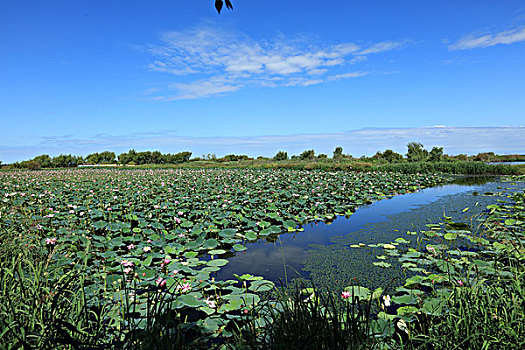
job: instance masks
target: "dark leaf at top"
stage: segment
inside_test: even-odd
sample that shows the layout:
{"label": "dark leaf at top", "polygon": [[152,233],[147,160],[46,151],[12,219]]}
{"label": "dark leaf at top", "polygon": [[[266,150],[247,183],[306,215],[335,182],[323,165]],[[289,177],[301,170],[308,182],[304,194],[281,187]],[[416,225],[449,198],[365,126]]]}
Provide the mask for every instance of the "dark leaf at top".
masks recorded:
{"label": "dark leaf at top", "polygon": [[216,0],[215,3],[215,7],[219,14],[220,14],[221,10],[223,6],[223,1],[221,0]]}

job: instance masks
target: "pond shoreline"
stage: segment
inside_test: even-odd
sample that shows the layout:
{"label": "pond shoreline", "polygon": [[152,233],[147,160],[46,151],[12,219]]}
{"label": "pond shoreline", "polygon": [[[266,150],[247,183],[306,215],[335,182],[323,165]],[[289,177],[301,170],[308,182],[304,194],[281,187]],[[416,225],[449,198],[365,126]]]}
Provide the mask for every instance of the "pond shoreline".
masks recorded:
{"label": "pond shoreline", "polygon": [[[324,253],[322,257],[313,258],[309,256],[320,249],[333,249],[334,241],[341,235],[348,236],[346,246],[360,243],[371,244],[375,242],[366,231],[370,229],[374,230],[373,225],[387,227],[394,216],[406,214],[447,197],[454,200],[451,196],[469,192],[473,192],[491,181],[497,181],[499,177],[489,176],[457,176],[449,183],[419,190],[419,191],[387,198],[359,208],[351,217],[339,216],[334,220],[326,222],[312,222],[302,225],[304,231],[300,232],[282,233],[273,242],[261,241],[254,243],[248,243],[246,251],[236,253],[229,257],[230,263],[217,273],[216,278],[223,280],[233,278],[233,274],[248,273],[262,276],[277,283],[283,282],[299,275],[303,278],[309,278],[316,269],[312,267],[312,261],[325,261],[330,260]],[[406,233],[401,230],[394,235],[392,231],[388,237],[377,233],[377,227],[375,231],[375,236],[384,240],[406,237]],[[348,264],[334,263],[330,266],[325,266],[324,270],[337,269]],[[366,260],[370,262],[374,261],[375,256],[370,253]],[[341,255],[341,252],[333,251],[331,256]],[[422,216],[422,220],[430,222],[431,218]],[[352,255],[347,257],[353,260],[359,259]],[[383,273],[385,269],[376,269],[378,273]],[[319,279],[318,274],[314,273],[313,277]],[[412,226],[412,231],[417,229]]]}

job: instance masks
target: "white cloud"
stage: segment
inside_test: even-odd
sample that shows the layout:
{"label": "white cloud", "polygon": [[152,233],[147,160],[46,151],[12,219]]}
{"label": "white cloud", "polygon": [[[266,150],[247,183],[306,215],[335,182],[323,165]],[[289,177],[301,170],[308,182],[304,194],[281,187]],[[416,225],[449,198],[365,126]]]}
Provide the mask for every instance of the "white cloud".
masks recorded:
{"label": "white cloud", "polygon": [[[176,32],[170,32],[163,35],[161,44],[150,46],[148,50],[156,59],[148,66],[151,70],[175,75],[177,81],[169,86],[168,91],[157,91],[156,99],[165,100],[200,98],[235,91],[241,88],[251,86],[307,86],[335,80],[334,75],[338,79],[362,76],[359,72],[342,74],[336,70],[345,69],[345,66],[365,61],[368,55],[379,53],[401,47],[405,42],[381,42],[368,45],[358,45],[352,42],[320,45],[301,39],[290,40],[281,36],[273,40],[255,40],[241,33],[225,33],[209,28],[198,29]],[[316,79],[310,79],[313,74]]]}
{"label": "white cloud", "polygon": [[394,49],[402,47],[405,43],[406,42],[382,42],[373,45],[359,52],[360,55],[365,55],[379,53],[394,50]]}
{"label": "white cloud", "polygon": [[307,86],[319,84],[324,82],[324,80],[320,79],[310,79],[298,77],[297,78],[293,78],[289,79],[285,86],[301,86],[305,87]]}
{"label": "white cloud", "polygon": [[459,40],[455,43],[449,46],[449,50],[462,50],[478,48],[484,48],[501,44],[506,44],[506,45],[518,42],[525,41],[525,27],[521,27],[512,30],[504,31],[492,34],[478,35],[470,35]]}
{"label": "white cloud", "polygon": [[227,80],[220,78],[214,78],[207,80],[199,80],[188,83],[177,83],[172,85],[172,88],[181,92],[180,94],[166,97],[162,96],[155,97],[156,99],[163,100],[173,100],[190,99],[199,98],[222,94],[238,90],[241,86],[230,84]]}
{"label": "white cloud", "polygon": [[328,80],[333,81],[339,80],[347,78],[354,78],[364,76],[370,74],[370,72],[362,72],[356,71],[358,72],[352,72],[341,74],[333,75],[328,77]]}
{"label": "white cloud", "polygon": [[310,75],[320,75],[325,73],[328,72],[328,69],[324,68],[323,69],[319,69],[315,68],[317,69],[312,69],[307,72]]}

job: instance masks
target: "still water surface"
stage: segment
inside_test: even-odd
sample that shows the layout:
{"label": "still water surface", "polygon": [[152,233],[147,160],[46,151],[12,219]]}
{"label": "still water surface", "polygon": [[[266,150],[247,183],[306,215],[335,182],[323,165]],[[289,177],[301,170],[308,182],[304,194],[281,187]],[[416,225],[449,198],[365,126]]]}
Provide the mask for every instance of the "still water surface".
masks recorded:
{"label": "still water surface", "polygon": [[[304,263],[312,251],[312,245],[326,246],[332,244],[334,236],[342,236],[359,233],[374,223],[388,222],[394,215],[423,208],[443,198],[457,201],[460,195],[472,197],[472,191],[486,191],[488,179],[478,179],[476,184],[448,184],[382,200],[367,206],[361,207],[350,217],[339,216],[331,223],[320,222],[305,224],[303,232],[285,233],[280,235],[276,242],[268,242],[264,239],[254,243],[248,243],[246,251],[237,253],[232,257],[228,258],[229,263],[218,272],[216,278],[222,280],[233,278],[234,273],[240,275],[246,273],[257,275],[276,282],[282,281],[298,274],[304,277],[308,277],[310,273],[303,271]],[[422,228],[415,226],[414,230]],[[365,243],[371,243],[369,238]],[[285,276],[284,265],[287,269]],[[365,239],[362,234],[360,239]]]}

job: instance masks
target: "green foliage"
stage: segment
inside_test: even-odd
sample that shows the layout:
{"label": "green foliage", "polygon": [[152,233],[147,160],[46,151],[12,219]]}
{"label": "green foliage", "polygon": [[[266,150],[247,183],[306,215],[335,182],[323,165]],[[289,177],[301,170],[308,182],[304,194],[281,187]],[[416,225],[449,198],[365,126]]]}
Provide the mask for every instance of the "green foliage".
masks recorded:
{"label": "green foliage", "polygon": [[[412,316],[407,326],[410,336],[405,349],[522,349],[525,345],[525,268],[523,264],[525,257],[525,247],[523,239],[523,204],[525,200],[525,193],[517,191],[507,194],[509,200],[500,205],[492,204],[487,206],[487,212],[479,231],[462,230],[458,231],[456,227],[469,227],[469,225],[462,226],[446,217],[443,225],[430,225],[436,237],[435,244],[427,244],[425,253],[412,250],[400,257],[405,263],[410,261],[424,267],[424,274],[414,276],[408,279],[404,287],[397,289],[403,291],[407,297],[414,293],[420,296],[411,310],[406,313]],[[469,240],[477,246],[468,246]],[[454,249],[458,241],[464,242]],[[398,304],[407,304],[404,300]]]}
{"label": "green foliage", "polygon": [[[0,330],[0,344],[7,345],[7,349],[31,348],[38,349],[53,349],[59,344],[66,346],[91,345],[102,345],[109,334],[104,332],[101,322],[105,308],[93,309],[88,307],[83,291],[86,265],[68,265],[63,260],[56,264],[50,262],[60,258],[61,253],[54,249],[47,251],[38,247],[34,241],[27,247],[17,243],[28,242],[27,238],[23,240],[7,241],[9,247],[3,247],[0,257]],[[10,254],[5,253],[9,248]],[[2,238],[9,237],[4,234]]]}
{"label": "green foliage", "polygon": [[[370,313],[370,304],[360,302],[357,298],[344,302],[339,301],[340,296],[329,292],[317,290],[313,282],[308,289],[306,284],[300,283],[289,289],[278,290],[276,299],[270,306],[258,310],[259,318],[253,320],[244,327],[238,337],[237,348],[257,349],[368,349],[379,343],[385,327],[372,320]],[[370,334],[378,336],[372,338]]]}
{"label": "green foliage", "polygon": [[148,151],[142,152],[137,152],[133,149],[125,153],[123,153],[118,156],[118,162],[124,165],[132,164],[136,165],[153,164],[178,164],[188,162],[191,157],[192,153],[190,152],[182,152],[175,154],[162,154],[161,152],[157,151],[152,152]]}
{"label": "green foliage", "polygon": [[[488,206],[483,231],[468,232],[470,226],[445,219],[442,225],[428,224],[431,235],[412,236],[381,245],[380,261],[398,256],[408,268],[419,268],[420,275],[411,276],[392,298],[395,308],[385,309],[377,302],[383,292],[360,286],[346,286],[344,301],[339,296],[340,291],[322,292],[299,289],[276,300],[264,300],[266,293],[275,289],[273,283],[252,275],[235,276],[236,280],[216,281],[212,274],[228,264],[229,255],[247,249],[245,242],[275,237],[308,221],[331,217],[393,194],[412,191],[441,182],[436,176],[372,172],[360,173],[293,170],[209,169],[187,170],[73,170],[26,172],[0,172],[0,306],[0,340],[14,348],[206,348],[232,343],[232,331],[240,329],[241,343],[248,346],[275,348],[306,348],[365,348],[370,346],[401,347],[398,335],[408,328],[406,348],[438,348],[442,342],[450,348],[455,341],[462,348],[512,348],[524,345],[523,264],[523,193],[514,194],[507,205]],[[407,246],[412,242],[425,242],[427,250],[420,252]],[[454,248],[462,240],[472,243],[473,250]],[[388,269],[391,262],[383,261],[376,268]],[[430,167],[442,164],[423,162]],[[495,324],[486,325],[491,316]]]}
{"label": "green foliage", "polygon": [[[457,289],[453,291],[443,304],[442,309],[449,310],[438,318],[432,317],[424,324],[421,332],[415,332],[411,342],[416,345],[415,348],[450,349],[456,348],[469,349],[523,349],[525,345],[525,308],[523,297],[525,291],[523,286],[524,278],[520,277],[495,283],[488,283]],[[431,306],[428,311],[435,312],[436,308]],[[523,275],[523,271],[515,271]]]}
{"label": "green foliage", "polygon": [[43,168],[51,168],[55,167],[59,168],[64,167],[75,167],[78,165],[83,163],[83,159],[84,158],[70,155],[60,155],[52,158],[48,155],[44,154],[27,161],[23,161],[20,163],[15,163],[14,166],[16,168],[26,168],[32,170],[37,170]]}
{"label": "green foliage", "polygon": [[417,142],[410,142],[407,146],[408,150],[406,156],[409,162],[417,162],[426,161],[426,160],[428,156],[428,151],[424,149],[424,147],[421,143]]}
{"label": "green foliage", "polygon": [[378,151],[374,156],[373,158],[380,159],[384,160],[390,163],[394,163],[403,161],[403,156],[400,154],[393,151],[389,149],[388,149],[383,152],[383,153]]}
{"label": "green foliage", "polygon": [[238,161],[249,160],[250,158],[246,155],[241,155],[229,154],[217,160],[220,162],[225,162]]}
{"label": "green foliage", "polygon": [[[152,169],[90,169],[26,172],[0,172],[0,257],[1,261],[0,308],[4,313],[6,336],[12,342],[16,341],[16,329],[21,329],[38,348],[57,347],[60,340],[65,347],[135,348],[172,346],[176,348],[208,348],[220,335],[227,342],[234,328],[250,320],[251,312],[260,306],[262,295],[273,288],[273,283],[251,275],[240,276],[238,281],[215,281],[212,274],[228,265],[230,254],[247,250],[246,243],[262,239],[273,240],[283,232],[295,231],[306,221],[352,211],[355,206],[381,198],[384,193],[404,192],[441,181],[439,177],[414,175],[340,172],[334,173],[301,170],[201,169],[196,170]],[[32,254],[23,260],[11,260],[22,247]],[[322,188],[313,197],[311,190],[322,184]],[[39,303],[43,300],[55,300],[52,304]],[[352,192],[344,187],[353,184]],[[21,271],[17,276],[8,271]]]}
{"label": "green foliage", "polygon": [[469,159],[467,154],[460,154],[455,156],[452,158],[458,160],[463,161],[468,161]]}
{"label": "green foliage", "polygon": [[440,161],[443,155],[443,147],[436,147],[436,146],[432,148],[429,154],[428,160],[432,162]]}
{"label": "green foliage", "polygon": [[30,170],[37,170],[41,168],[41,164],[38,162],[34,160],[28,160],[30,161],[25,161],[21,163],[21,166]]}
{"label": "green foliage", "polygon": [[491,162],[496,160],[497,159],[495,154],[493,153],[495,152],[486,152],[482,153],[478,153],[474,158],[474,160],[482,161],[487,162]]}
{"label": "green foliage", "polygon": [[333,152],[333,159],[341,159],[343,156],[343,148],[341,147],[336,147]]}
{"label": "green foliage", "polygon": [[288,158],[288,154],[286,153],[288,152],[280,151],[272,158],[276,161],[280,161],[287,160]]}
{"label": "green foliage", "polygon": [[56,157],[54,157],[52,161],[53,167],[61,168],[64,167],[75,167],[83,163],[83,161],[82,157],[73,156],[70,154],[68,155],[60,155]]}
{"label": "green foliage", "polygon": [[304,160],[311,160],[315,159],[315,152],[312,148],[312,150],[307,150],[302,153],[299,155],[299,159]]}
{"label": "green foliage", "polygon": [[41,165],[39,166],[43,168],[48,168],[52,166],[52,160],[49,155],[44,154],[44,155],[39,156],[34,158],[33,160]]}
{"label": "green foliage", "polygon": [[91,164],[110,164],[116,162],[116,157],[114,152],[107,151],[103,151],[105,152],[89,154],[86,158],[86,163]]}
{"label": "green foliage", "polygon": [[[246,155],[229,154],[221,158],[217,158],[215,154],[205,154],[190,160],[192,153],[187,151],[174,154],[163,154],[158,151],[152,151],[137,152],[133,149],[118,156],[118,163],[122,165],[135,166],[142,166],[147,165],[153,168],[171,168],[175,167],[190,168],[208,167],[233,168],[241,167],[256,168],[317,169],[330,171],[337,170],[369,171],[376,168],[371,165],[388,163],[395,164],[404,162],[403,156],[389,149],[382,152],[378,151],[373,157],[362,156],[358,160],[349,155],[344,155],[342,147],[335,147],[331,160],[324,154],[315,155],[314,149],[305,151],[299,155],[293,155],[290,160],[286,151],[280,151],[271,159],[260,156],[255,160]],[[8,165],[7,169],[30,169],[35,170],[46,168],[76,167],[86,162],[94,165],[115,164],[115,156],[113,152],[105,151],[106,152],[89,154],[84,161],[83,157],[62,154],[53,158],[45,154],[26,161],[18,162]],[[407,159],[414,164],[427,161],[433,162],[485,161],[516,161],[525,160],[525,155],[496,155],[492,152],[482,153],[470,157],[465,154],[455,156],[443,155],[443,147],[433,147],[430,152],[424,149],[422,143],[412,142],[408,144]],[[430,171],[443,166],[399,166],[390,167],[391,171],[417,172],[416,168],[421,168],[425,171]],[[452,165],[444,168],[449,172],[472,174],[479,174],[474,170],[462,166]],[[525,161],[523,166],[516,165],[514,171],[503,170],[503,173],[525,173]],[[501,168],[495,173],[501,173]],[[492,169],[486,168],[483,172]]]}
{"label": "green foliage", "polygon": [[519,167],[501,164],[488,164],[484,162],[479,162],[475,161],[467,162],[458,161],[450,162],[441,161],[439,162],[412,162],[388,164],[378,166],[378,169],[382,171],[386,171],[406,173],[424,173],[428,174],[435,173],[464,174],[473,175],[494,174],[492,175],[515,174],[519,174],[520,172]]}

